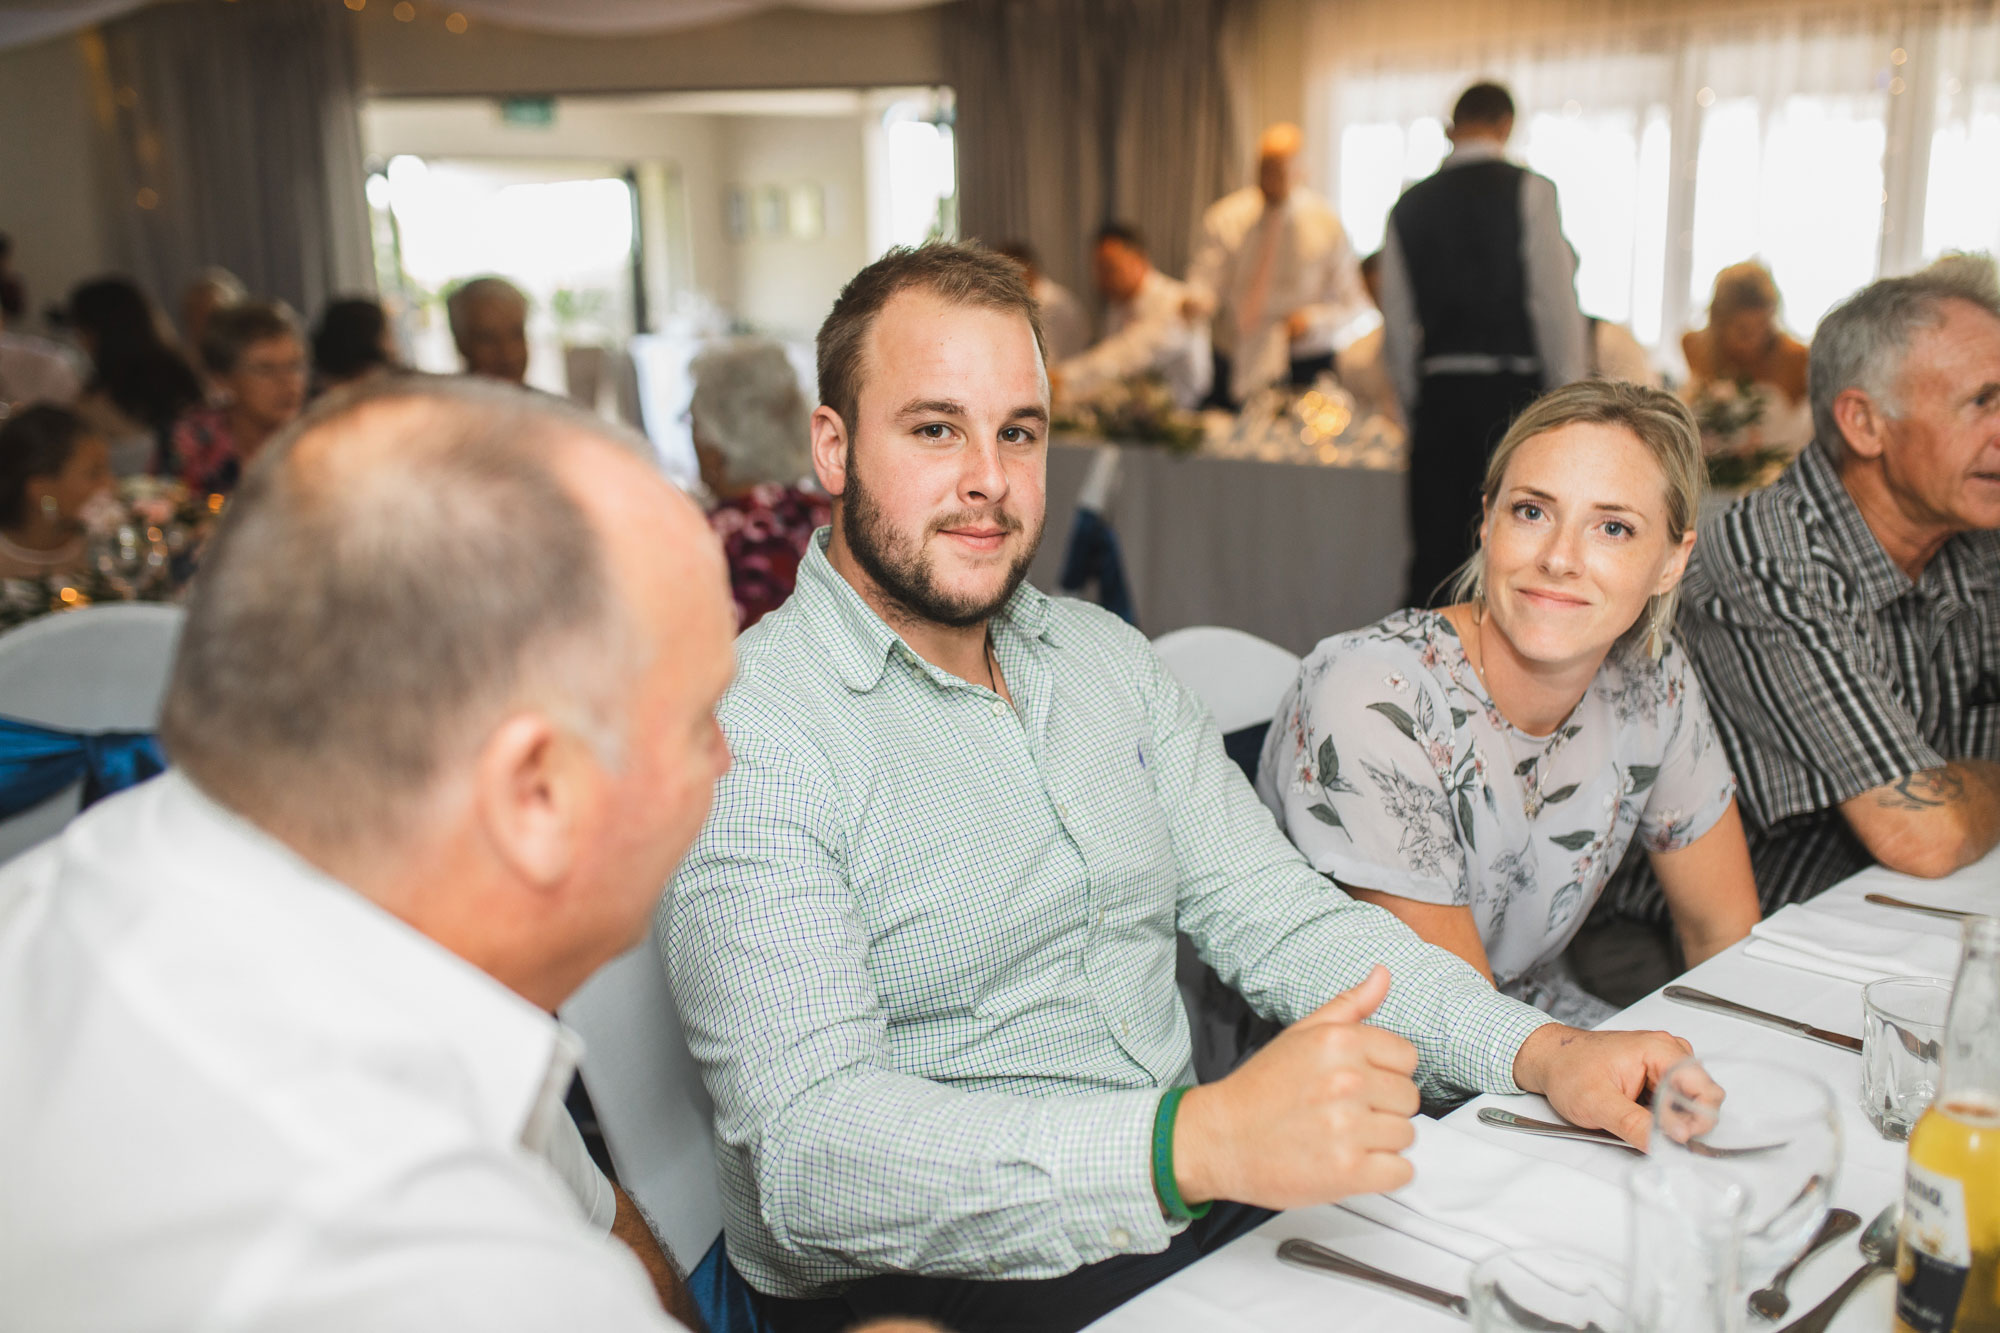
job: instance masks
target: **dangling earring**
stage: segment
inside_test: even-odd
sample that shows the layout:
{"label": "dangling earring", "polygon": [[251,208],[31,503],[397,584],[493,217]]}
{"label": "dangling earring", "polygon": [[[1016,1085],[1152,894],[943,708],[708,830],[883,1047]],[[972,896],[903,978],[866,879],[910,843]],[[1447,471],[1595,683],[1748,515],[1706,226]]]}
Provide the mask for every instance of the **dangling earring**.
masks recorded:
{"label": "dangling earring", "polygon": [[57,501],[52,495],[44,494],[40,500],[40,508],[44,516],[52,518],[57,516],[59,512],[59,505]]}
{"label": "dangling earring", "polygon": [[1648,618],[1649,622],[1646,643],[1649,658],[1657,662],[1663,655],[1668,622],[1668,608],[1664,599],[1656,598]]}

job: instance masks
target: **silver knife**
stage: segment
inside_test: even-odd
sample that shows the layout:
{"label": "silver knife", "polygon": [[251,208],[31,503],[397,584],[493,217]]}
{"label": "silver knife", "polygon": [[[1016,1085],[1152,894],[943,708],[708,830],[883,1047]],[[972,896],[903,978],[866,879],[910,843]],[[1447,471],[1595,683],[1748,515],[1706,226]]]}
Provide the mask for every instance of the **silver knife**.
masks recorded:
{"label": "silver knife", "polygon": [[1447,1292],[1389,1273],[1340,1254],[1310,1240],[1293,1238],[1280,1243],[1277,1253],[1282,1261],[1298,1266],[1328,1272],[1377,1285],[1440,1307],[1462,1316],[1470,1316],[1466,1297]]}
{"label": "silver knife", "polygon": [[1479,1110],[1476,1118],[1482,1123],[1498,1127],[1542,1136],[1606,1144],[1644,1155],[1645,1150],[1629,1143],[1608,1131],[1524,1117],[1495,1107],[1484,1107]]}
{"label": "silver knife", "polygon": [[1798,1020],[1774,1014],[1680,985],[1669,985],[1663,992],[1666,998],[1689,1005],[1729,1014],[1794,1033],[1854,1053],[1859,1053],[1864,1049],[1861,1039],[1810,1025]]}
{"label": "silver knife", "polygon": [[1877,893],[1869,893],[1863,896],[1865,901],[1872,904],[1922,913],[1953,920],[1963,920],[1979,914],[1916,903]]}

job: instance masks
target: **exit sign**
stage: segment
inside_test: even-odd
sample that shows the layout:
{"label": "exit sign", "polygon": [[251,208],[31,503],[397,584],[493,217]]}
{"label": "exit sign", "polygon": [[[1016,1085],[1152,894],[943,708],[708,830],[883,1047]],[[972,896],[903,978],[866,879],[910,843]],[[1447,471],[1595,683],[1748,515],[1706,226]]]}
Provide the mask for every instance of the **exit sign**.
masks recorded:
{"label": "exit sign", "polygon": [[502,123],[514,126],[532,128],[551,128],[555,121],[555,101],[553,97],[541,96],[515,96],[498,99]]}

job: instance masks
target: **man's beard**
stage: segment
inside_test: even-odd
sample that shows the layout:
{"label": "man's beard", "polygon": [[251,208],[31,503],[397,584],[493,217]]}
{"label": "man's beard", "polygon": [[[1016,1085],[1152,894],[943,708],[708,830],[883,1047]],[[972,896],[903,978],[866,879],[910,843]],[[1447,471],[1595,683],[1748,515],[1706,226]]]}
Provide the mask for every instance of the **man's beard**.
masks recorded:
{"label": "man's beard", "polygon": [[[1005,605],[1024,578],[1039,545],[1043,529],[1038,521],[1014,562],[1000,590],[990,598],[973,601],[939,587],[932,561],[920,540],[914,548],[888,522],[859,477],[851,442],[845,458],[846,484],[841,500],[844,540],[855,559],[889,601],[913,619],[952,628],[964,628],[987,621]],[[970,511],[955,512],[930,522],[923,535],[974,522],[989,522],[1010,534],[1024,530],[1021,521],[1010,514],[996,508],[990,516]]]}

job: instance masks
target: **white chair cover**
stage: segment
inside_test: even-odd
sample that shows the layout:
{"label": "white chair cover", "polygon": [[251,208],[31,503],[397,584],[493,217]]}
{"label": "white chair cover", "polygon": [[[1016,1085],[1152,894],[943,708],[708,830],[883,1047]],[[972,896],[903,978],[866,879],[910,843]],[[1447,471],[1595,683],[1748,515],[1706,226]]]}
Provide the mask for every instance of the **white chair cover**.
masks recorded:
{"label": "white chair cover", "polygon": [[657,946],[651,938],[603,967],[562,1007],[562,1019],[584,1038],[583,1075],[620,1183],[643,1208],[683,1269],[694,1269],[722,1229],[722,1208],[714,1161],[711,1102],[685,1040]]}
{"label": "white chair cover", "polygon": [[1155,640],[1153,646],[1173,675],[1204,702],[1224,734],[1270,720],[1284,694],[1296,678],[1301,659],[1285,649],[1237,629],[1211,626],[1197,626],[1170,632]]}
{"label": "white chair cover", "polygon": [[[95,606],[40,618],[0,635],[0,716],[71,731],[152,731],[156,726],[185,612],[178,607],[151,604]],[[0,862],[58,833],[80,808],[80,782],[18,816],[0,823]]]}

